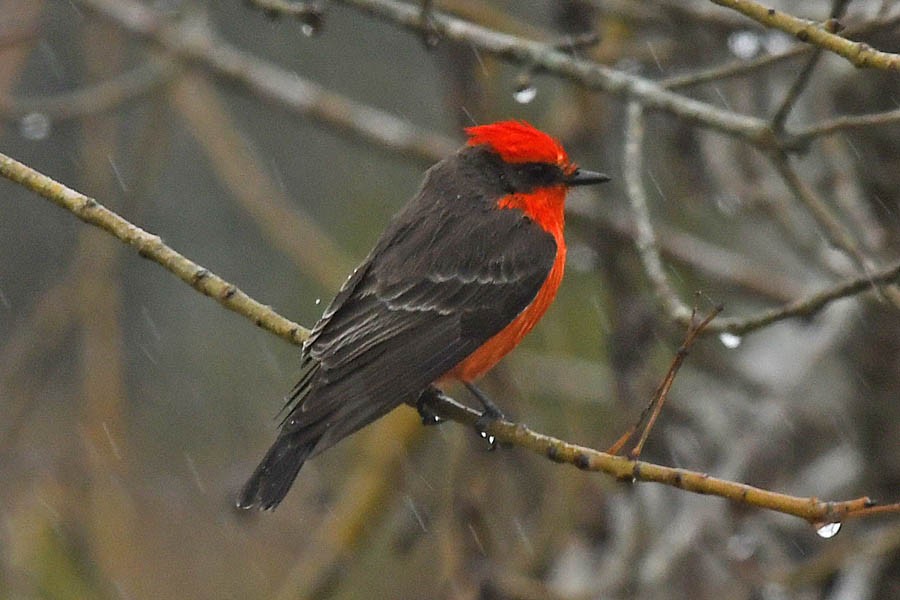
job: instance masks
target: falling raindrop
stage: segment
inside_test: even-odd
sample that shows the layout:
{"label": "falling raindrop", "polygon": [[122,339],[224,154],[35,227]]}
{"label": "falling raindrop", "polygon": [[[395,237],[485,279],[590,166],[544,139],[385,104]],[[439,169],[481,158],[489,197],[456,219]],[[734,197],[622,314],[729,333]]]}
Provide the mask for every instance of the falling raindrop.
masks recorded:
{"label": "falling raindrop", "polygon": [[732,54],[741,59],[746,60],[754,58],[759,52],[761,48],[761,41],[759,35],[752,31],[744,30],[734,32],[729,36],[727,41],[728,47]]}
{"label": "falling raindrop", "polygon": [[50,120],[45,114],[37,112],[33,112],[27,114],[20,119],[19,124],[19,130],[22,137],[31,140],[38,141],[46,139],[49,135],[51,130],[51,124]]}
{"label": "falling raindrop", "polygon": [[115,177],[121,189],[124,193],[128,193],[129,189],[112,155],[108,155],[108,161]]}
{"label": "falling raindrop", "polygon": [[203,483],[195,463],[191,455],[187,453],[184,453],[185,462],[193,478],[195,484],[200,492],[204,494],[206,493],[206,489]]}
{"label": "falling raindrop", "polygon": [[315,305],[319,306],[321,302],[321,298],[317,298],[315,301]]}
{"label": "falling raindrop", "polygon": [[303,23],[301,26],[301,31],[304,36],[308,37],[312,37],[317,32],[314,26],[308,23]]}
{"label": "falling raindrop", "polygon": [[122,456],[118,446],[110,430],[106,421],[102,421],[102,427],[114,457],[118,460],[122,460]]}
{"label": "falling raindrop", "polygon": [[652,44],[648,40],[647,46],[652,57],[660,73],[663,73],[664,71],[663,67]]}
{"label": "falling raindrop", "polygon": [[728,332],[722,332],[719,336],[719,340],[726,348],[730,349],[734,349],[740,346],[742,342],[742,337]]}
{"label": "falling raindrop", "polygon": [[534,556],[535,552],[534,547],[521,521],[517,518],[512,518],[519,538],[529,555]]}
{"label": "falling raindrop", "polygon": [[513,94],[515,101],[521,104],[527,104],[533,101],[537,94],[537,88],[528,81],[518,84]]}
{"label": "falling raindrop", "polygon": [[475,527],[470,523],[468,523],[467,526],[473,538],[475,543],[482,555],[487,555],[485,548]]}
{"label": "falling raindrop", "polygon": [[420,514],[416,507],[414,502],[408,494],[404,499],[407,506],[414,516],[419,525],[424,532],[428,531],[426,524],[423,518]]}
{"label": "falling raindrop", "polygon": [[831,522],[819,525],[815,525],[817,526],[816,533],[821,537],[825,539],[829,539],[835,536],[840,531],[841,527],[841,522]]}
{"label": "falling raindrop", "polygon": [[162,340],[162,336],[158,327],[151,315],[150,311],[146,305],[142,305],[140,311],[143,318],[150,332],[154,338],[158,341]]}

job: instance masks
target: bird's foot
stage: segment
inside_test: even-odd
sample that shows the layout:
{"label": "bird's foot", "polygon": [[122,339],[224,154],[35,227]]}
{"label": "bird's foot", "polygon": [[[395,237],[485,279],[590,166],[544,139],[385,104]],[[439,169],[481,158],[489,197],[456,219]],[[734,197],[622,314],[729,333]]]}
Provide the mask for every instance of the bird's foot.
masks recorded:
{"label": "bird's foot", "polygon": [[438,415],[434,411],[431,404],[432,401],[441,399],[444,395],[439,389],[433,386],[428,386],[420,395],[415,404],[415,406],[422,420],[422,424],[426,426],[438,425],[442,423],[443,419]]}

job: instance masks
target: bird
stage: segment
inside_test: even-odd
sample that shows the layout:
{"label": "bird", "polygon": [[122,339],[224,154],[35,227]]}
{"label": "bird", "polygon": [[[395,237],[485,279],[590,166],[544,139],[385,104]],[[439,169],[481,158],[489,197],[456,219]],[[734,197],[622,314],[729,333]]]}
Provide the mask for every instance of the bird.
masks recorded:
{"label": "bird", "polygon": [[555,297],[565,270],[564,205],[568,188],[606,182],[609,176],[577,167],[557,139],[522,120],[509,120],[465,128],[468,140],[458,151],[429,168],[418,191],[389,223],[368,255],[351,274],[311,330],[301,349],[299,380],[287,397],[279,435],[238,495],[237,507],[272,510],[284,499],[305,462],[404,403],[424,408],[423,401],[451,381],[462,381],[484,405],[484,418],[496,418],[500,412],[473,383],[512,350],[543,316]]}

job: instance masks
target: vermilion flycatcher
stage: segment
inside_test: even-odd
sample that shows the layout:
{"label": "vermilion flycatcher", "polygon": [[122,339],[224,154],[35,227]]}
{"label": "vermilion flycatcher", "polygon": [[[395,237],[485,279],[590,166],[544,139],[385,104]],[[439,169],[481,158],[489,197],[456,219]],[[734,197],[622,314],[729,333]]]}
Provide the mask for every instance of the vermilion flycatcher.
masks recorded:
{"label": "vermilion flycatcher", "polygon": [[[486,372],[517,345],[543,315],[557,294],[565,266],[564,201],[568,187],[605,182],[608,176],[577,168],[557,140],[522,121],[508,121],[468,128],[469,143],[452,156],[429,168],[419,191],[383,232],[371,253],[351,275],[312,330],[301,351],[301,378],[290,394],[281,433],[239,495],[238,507],[270,509],[280,504],[305,461],[404,403],[415,404],[419,398],[436,391],[432,383],[456,379],[468,384]],[[485,402],[485,415],[492,407]]]}

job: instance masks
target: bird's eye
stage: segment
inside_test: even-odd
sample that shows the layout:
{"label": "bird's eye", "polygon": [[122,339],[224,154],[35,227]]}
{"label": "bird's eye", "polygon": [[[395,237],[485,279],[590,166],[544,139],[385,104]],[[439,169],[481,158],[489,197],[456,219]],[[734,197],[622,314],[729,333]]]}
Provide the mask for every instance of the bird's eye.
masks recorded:
{"label": "bird's eye", "polygon": [[546,163],[527,163],[521,166],[521,174],[523,179],[527,182],[533,185],[547,185],[560,182],[563,178],[563,173],[557,166]]}

